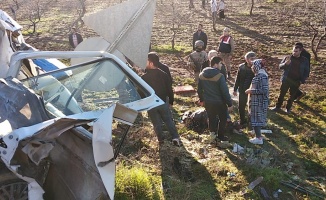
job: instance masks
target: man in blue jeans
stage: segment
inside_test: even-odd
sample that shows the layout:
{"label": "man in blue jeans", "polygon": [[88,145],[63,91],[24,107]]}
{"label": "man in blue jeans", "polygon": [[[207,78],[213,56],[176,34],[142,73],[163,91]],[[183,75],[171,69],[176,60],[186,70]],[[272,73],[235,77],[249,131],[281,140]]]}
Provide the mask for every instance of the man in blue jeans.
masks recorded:
{"label": "man in blue jeans", "polygon": [[159,64],[159,59],[158,55],[154,52],[149,52],[148,57],[146,68],[146,73],[142,77],[143,80],[154,89],[155,93],[161,100],[165,102],[168,96],[169,101],[169,105],[166,103],[160,106],[154,108],[148,111],[149,118],[150,118],[153,124],[155,132],[157,136],[160,143],[165,139],[163,137],[162,122],[163,121],[171,135],[173,144],[177,146],[181,146],[180,138],[174,123],[172,119],[172,115],[168,105],[172,106],[174,101],[174,96],[171,82],[167,74],[158,68]]}

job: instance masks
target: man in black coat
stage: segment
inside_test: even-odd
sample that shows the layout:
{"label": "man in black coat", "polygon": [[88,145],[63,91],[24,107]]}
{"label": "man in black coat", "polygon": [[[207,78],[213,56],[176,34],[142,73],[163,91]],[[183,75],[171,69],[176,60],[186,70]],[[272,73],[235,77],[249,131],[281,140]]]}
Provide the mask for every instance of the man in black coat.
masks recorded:
{"label": "man in black coat", "polygon": [[71,31],[73,33],[69,34],[69,41],[70,45],[74,48],[76,48],[77,45],[83,41],[83,39],[81,35],[76,31],[76,28],[72,28]]}
{"label": "man in black coat", "polygon": [[207,37],[206,33],[202,31],[203,25],[201,24],[199,24],[197,30],[193,35],[193,50],[196,50],[195,46],[195,42],[198,40],[200,40],[204,42],[204,45],[203,50],[205,50],[207,45]]}
{"label": "man in black coat", "polygon": [[[310,61],[311,57],[310,53],[305,50],[302,43],[301,42],[297,42],[295,45],[295,46],[299,46],[301,49],[301,56],[305,57],[308,61],[309,67],[309,74],[310,72]],[[295,102],[299,102],[301,98],[305,96],[306,94],[307,93],[303,91],[302,92],[299,88],[295,96]]]}
{"label": "man in black coat", "polygon": [[154,52],[149,52],[148,57],[146,68],[146,73],[141,77],[148,85],[152,87],[156,94],[160,99],[166,103],[157,107],[153,108],[148,111],[148,115],[154,127],[154,130],[158,138],[159,142],[163,142],[164,136],[162,128],[163,121],[172,137],[172,141],[174,145],[179,146],[182,144],[177,130],[175,125],[173,121],[171,112],[169,108],[169,103],[172,107],[174,100],[174,96],[171,84],[168,75],[164,72],[158,68],[159,64],[159,59],[158,55]]}

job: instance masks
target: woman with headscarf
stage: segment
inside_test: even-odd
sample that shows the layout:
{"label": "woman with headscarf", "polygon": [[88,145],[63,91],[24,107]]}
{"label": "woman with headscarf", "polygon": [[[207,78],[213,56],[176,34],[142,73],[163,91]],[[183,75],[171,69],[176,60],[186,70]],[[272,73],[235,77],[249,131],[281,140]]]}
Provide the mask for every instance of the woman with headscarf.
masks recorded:
{"label": "woman with headscarf", "polygon": [[263,144],[263,139],[261,135],[261,128],[267,124],[267,112],[269,101],[269,91],[268,76],[264,68],[264,63],[263,65],[262,59],[255,59],[251,68],[255,75],[255,76],[252,80],[250,88],[245,91],[246,94],[248,94],[248,107],[250,117],[251,125],[257,136],[249,140],[250,143],[255,144]]}

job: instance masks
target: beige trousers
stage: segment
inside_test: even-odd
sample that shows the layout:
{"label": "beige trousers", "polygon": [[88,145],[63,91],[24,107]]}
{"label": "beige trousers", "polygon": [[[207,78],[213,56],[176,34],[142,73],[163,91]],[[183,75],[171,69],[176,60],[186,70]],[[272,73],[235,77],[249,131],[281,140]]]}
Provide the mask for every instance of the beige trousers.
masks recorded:
{"label": "beige trousers", "polygon": [[223,59],[223,63],[225,64],[227,72],[231,72],[231,54],[229,53],[220,53],[220,57]]}

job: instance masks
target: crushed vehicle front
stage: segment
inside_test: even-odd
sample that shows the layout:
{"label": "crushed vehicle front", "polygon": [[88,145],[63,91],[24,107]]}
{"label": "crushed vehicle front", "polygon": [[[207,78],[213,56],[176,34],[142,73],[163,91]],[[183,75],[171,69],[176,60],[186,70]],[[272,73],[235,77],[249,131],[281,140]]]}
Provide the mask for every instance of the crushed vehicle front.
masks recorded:
{"label": "crushed vehicle front", "polygon": [[[2,161],[10,171],[0,174],[0,194],[10,191],[14,188],[28,186],[28,195],[29,199],[94,199],[98,198],[109,199],[114,199],[114,184],[115,166],[114,161],[118,154],[130,126],[134,123],[139,111],[148,110],[163,103],[154,92],[129,66],[113,55],[105,52],[45,52],[18,52],[12,57],[10,67],[6,79],[2,79],[2,85],[12,89],[0,91],[0,96],[4,98],[1,114],[6,112],[7,119],[2,117],[1,126],[0,150]],[[26,65],[26,60],[44,62],[51,58],[60,58],[65,59],[91,57],[91,61],[73,66],[48,72],[34,65]],[[112,121],[123,125],[124,134],[117,136],[114,144],[112,137]],[[9,116],[22,116],[26,123],[17,122],[17,118]],[[9,195],[27,195],[23,190]],[[17,89],[16,93],[9,95],[13,88]],[[8,174],[15,175],[7,180]],[[20,105],[18,106],[11,106],[9,110],[7,105]],[[11,77],[17,77],[19,81]],[[28,94],[32,98],[27,98]]]}

